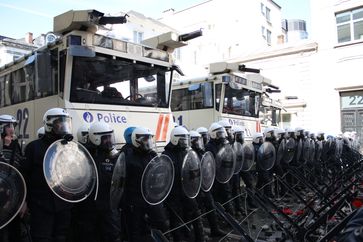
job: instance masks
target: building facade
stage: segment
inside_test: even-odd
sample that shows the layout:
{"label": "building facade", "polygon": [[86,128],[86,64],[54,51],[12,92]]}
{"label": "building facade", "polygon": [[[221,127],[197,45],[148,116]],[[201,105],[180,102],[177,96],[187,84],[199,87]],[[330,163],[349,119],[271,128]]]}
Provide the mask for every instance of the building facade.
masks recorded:
{"label": "building facade", "polygon": [[211,63],[220,61],[255,52],[263,49],[268,46],[274,46],[284,39],[281,24],[281,7],[271,0],[263,0],[261,1],[249,0],[242,1],[238,0],[231,0],[227,2],[222,0],[209,0],[179,11],[170,10],[165,12],[163,17],[159,20],[183,33],[203,29],[203,36],[193,40],[189,44],[187,48],[182,48],[181,51],[179,64],[187,75],[194,76],[206,71],[204,67]]}
{"label": "building facade", "polygon": [[341,1],[322,0],[320,1],[311,1],[312,31],[312,38],[292,45],[288,44],[283,45],[274,50],[244,57],[239,60],[250,65],[262,68],[262,72],[280,86],[282,93],[278,95],[285,105],[288,111],[284,116],[284,125],[289,126],[302,126],[315,131],[322,130],[333,135],[344,131],[356,131],[362,139],[363,135],[363,76],[360,71],[363,64],[363,1],[359,0]]}

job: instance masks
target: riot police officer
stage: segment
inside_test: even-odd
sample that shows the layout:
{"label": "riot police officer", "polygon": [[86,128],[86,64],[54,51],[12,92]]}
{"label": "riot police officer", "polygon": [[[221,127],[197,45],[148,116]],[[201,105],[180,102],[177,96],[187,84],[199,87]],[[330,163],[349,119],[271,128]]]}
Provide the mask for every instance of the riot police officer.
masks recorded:
{"label": "riot police officer", "polygon": [[52,108],[45,112],[43,119],[45,134],[41,139],[34,140],[28,144],[25,150],[25,155],[26,159],[21,168],[22,169],[26,180],[28,191],[27,203],[31,214],[30,226],[31,234],[33,241],[46,242],[50,241],[65,242],[69,230],[71,215],[71,204],[64,201],[59,198],[52,192],[48,186],[43,173],[43,162],[45,154],[49,146],[57,140],[65,138],[70,139],[72,131],[71,126],[71,117],[65,109],[57,108]]}
{"label": "riot police officer", "polygon": [[42,127],[40,127],[37,131],[37,136],[39,139],[43,137],[45,133],[45,130],[43,125]]}
{"label": "riot police officer", "polygon": [[[252,171],[242,171],[241,170],[240,175],[244,183],[246,188],[253,190],[255,188],[254,177]],[[234,129],[234,136],[235,142],[238,142],[243,145],[245,141],[244,139],[245,137],[245,127],[243,126],[236,126]],[[247,208],[251,209],[255,209],[257,208],[253,201],[252,201],[251,197],[247,195],[246,201],[247,203]]]}
{"label": "riot police officer", "polygon": [[[271,173],[270,172],[263,169],[262,170],[261,163],[260,165],[258,161],[256,167],[256,169],[258,174],[257,177],[257,181],[256,188],[258,189],[262,189],[262,190],[264,194],[265,195],[270,198],[273,198],[272,190],[270,182],[272,181]],[[263,134],[258,132],[253,135],[253,145],[255,149],[255,157],[257,157],[257,154],[259,149],[263,142]]]}
{"label": "riot police officer", "polygon": [[[194,219],[193,223],[195,239],[197,241],[205,241],[202,220],[198,218],[201,214],[196,199],[189,198],[184,194],[181,181],[181,176],[183,161],[190,148],[190,136],[188,131],[183,126],[178,126],[171,131],[170,142],[165,147],[164,154],[170,157],[174,164],[175,174],[174,184],[167,200],[167,205],[169,212],[171,228],[176,228],[182,224],[184,219],[188,221]],[[181,228],[173,232],[174,241],[181,241],[183,236],[182,235]]]}
{"label": "riot police officer", "polygon": [[[214,199],[210,191],[205,192],[201,190],[197,198],[200,207],[205,209],[206,211],[204,212],[208,212],[207,216],[207,220],[208,220],[211,232],[210,235],[213,237],[223,236],[227,233],[226,232],[220,229],[219,226],[216,212],[215,210]],[[205,154],[204,147],[204,139],[201,134],[196,131],[190,131],[191,144],[191,148],[197,153],[200,159],[202,159],[203,155]],[[196,129],[203,133],[203,127]]]}
{"label": "riot police officer", "polygon": [[[241,177],[240,172],[238,173],[233,175],[229,183],[230,183],[231,188],[232,192],[232,197],[234,198],[233,203],[234,209],[235,207],[236,215],[240,218],[244,212],[241,194],[241,188],[240,183]],[[238,126],[233,126],[230,132],[232,134],[232,138],[230,138],[230,142],[234,142],[230,144],[238,143],[242,145],[243,145],[244,139],[244,127]]]}
{"label": "riot police officer", "polygon": [[[205,151],[210,151],[213,155],[215,159],[219,150],[224,147],[224,145],[230,143],[226,140],[227,138],[227,134],[224,127],[218,123],[212,123],[209,129],[209,133],[210,139],[205,148]],[[212,189],[212,193],[215,200],[216,201],[222,204],[232,199],[232,193],[230,184],[228,182],[224,184],[217,181],[215,181]],[[224,205],[227,212],[235,216],[235,210],[231,202],[229,202]]]}
{"label": "riot police officer", "polygon": [[[13,166],[18,169],[23,161],[23,158],[19,143],[15,134],[15,128],[17,124],[17,120],[13,116],[9,115],[0,115],[0,121],[1,143],[2,147],[0,147],[0,161],[7,163]],[[21,233],[22,233],[21,226],[21,220],[25,214],[27,208],[25,203],[18,216],[13,219],[7,226],[0,231],[0,241],[13,242],[21,241],[22,238]]]}
{"label": "riot police officer", "polygon": [[[139,127],[130,127],[124,132],[126,143],[122,150],[125,154],[126,169],[125,188],[122,204],[122,207],[125,212],[125,217],[126,221],[128,241],[134,242],[143,241],[152,241],[150,228],[160,229],[164,233],[169,227],[168,221],[163,204],[153,205],[148,204],[142,197],[141,189],[141,179],[146,166],[157,155],[154,149],[153,133],[147,128]],[[131,137],[128,136],[131,130]],[[147,216],[148,221],[144,220]],[[131,139],[131,147],[129,144]],[[128,148],[124,148],[127,144]]]}
{"label": "riot police officer", "polygon": [[[116,242],[121,241],[120,236],[121,228],[120,211],[116,209],[111,209],[110,204],[110,193],[111,181],[114,167],[118,157],[118,152],[115,148],[115,142],[114,131],[107,123],[101,122],[94,122],[89,129],[89,141],[91,145],[91,153],[97,167],[99,179],[99,185],[97,199],[95,202],[89,200],[88,207],[88,215],[89,221],[84,226],[87,232],[81,236],[84,241],[95,241],[98,236],[101,242]],[[95,234],[96,230],[99,234]]]}
{"label": "riot police officer", "polygon": [[[286,134],[285,130],[278,128],[276,129],[274,129],[273,134],[274,138],[273,139],[273,143],[275,147],[276,151],[276,153],[279,151],[280,147],[280,145],[283,145],[282,142],[285,142],[285,134]],[[279,162],[275,162],[275,164],[273,168],[273,173],[275,173],[280,179],[284,179],[284,171],[283,166],[284,164],[285,163],[280,160]],[[280,197],[284,195],[286,191],[286,188],[283,186],[279,186],[279,183],[276,181],[274,186],[275,196],[280,196]]]}
{"label": "riot police officer", "polygon": [[203,142],[204,148],[207,143],[208,143],[209,139],[208,129],[204,127],[199,127],[196,131],[201,135]]}

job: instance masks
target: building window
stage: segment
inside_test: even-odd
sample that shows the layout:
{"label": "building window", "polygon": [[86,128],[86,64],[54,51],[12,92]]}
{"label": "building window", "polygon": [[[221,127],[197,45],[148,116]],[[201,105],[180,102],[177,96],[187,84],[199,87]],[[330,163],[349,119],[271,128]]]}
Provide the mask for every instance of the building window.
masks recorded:
{"label": "building window", "polygon": [[270,11],[271,11],[267,6],[266,9],[266,20],[269,22],[271,22]]}
{"label": "building window", "polygon": [[268,44],[271,44],[271,31],[267,30],[267,32],[266,39]]}
{"label": "building window", "polygon": [[143,39],[143,32],[133,31],[133,39],[134,43],[141,43]]}
{"label": "building window", "polygon": [[261,12],[264,17],[265,15],[265,7],[263,3],[261,3]]}
{"label": "building window", "polygon": [[359,40],[363,39],[363,9],[361,6],[361,8],[348,11],[336,14],[336,18],[338,43],[342,43],[352,41]]}
{"label": "building window", "polygon": [[266,28],[263,26],[261,26],[261,33],[263,38],[266,39]]}

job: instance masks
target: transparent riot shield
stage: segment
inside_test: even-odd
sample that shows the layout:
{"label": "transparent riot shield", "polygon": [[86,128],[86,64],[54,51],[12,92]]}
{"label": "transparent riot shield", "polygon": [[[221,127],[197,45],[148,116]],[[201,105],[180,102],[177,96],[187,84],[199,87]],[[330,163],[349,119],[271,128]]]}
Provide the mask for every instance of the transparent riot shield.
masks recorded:
{"label": "transparent riot shield", "polygon": [[23,177],[19,171],[14,167],[4,162],[0,162],[0,230],[13,220],[19,212],[25,201],[27,191],[25,182]]}
{"label": "transparent riot shield", "polygon": [[233,147],[234,150],[236,155],[236,162],[235,167],[234,174],[238,174],[241,170],[243,165],[244,159],[244,155],[243,148],[242,144],[238,142],[234,142]]}
{"label": "transparent riot shield", "polygon": [[120,201],[124,191],[125,186],[126,172],[126,165],[125,154],[123,151],[119,156],[117,160],[113,171],[110,190],[110,203],[111,209],[117,209],[119,206]]}
{"label": "transparent riot shield", "polygon": [[308,163],[310,159],[310,141],[309,139],[305,139],[303,143],[303,149],[302,158],[304,162],[304,164]]}
{"label": "transparent riot shield", "polygon": [[321,141],[317,141],[316,144],[316,156],[315,154],[316,161],[320,161],[322,157],[323,149],[323,142]]}
{"label": "transparent riot shield", "polygon": [[141,192],[144,199],[147,203],[152,205],[156,205],[162,202],[166,199],[170,192],[174,181],[174,177],[175,173],[173,164],[171,160],[168,156],[162,154],[162,155],[154,157],[147,165],[144,170],[141,181]]}
{"label": "transparent riot shield", "polygon": [[293,138],[289,138],[286,142],[286,147],[283,158],[283,162],[286,164],[289,164],[294,158],[294,157],[296,150],[296,143],[294,139]]}
{"label": "transparent riot shield", "polygon": [[272,169],[275,163],[276,159],[276,153],[275,148],[271,142],[264,142],[260,147],[258,150],[257,155],[257,165],[262,169],[266,171],[268,171]]}
{"label": "transparent riot shield", "polygon": [[236,159],[236,155],[231,145],[227,144],[226,144],[219,150],[217,154],[215,159],[216,163],[216,180],[220,183],[226,183],[230,180],[233,175],[235,169]]}
{"label": "transparent riot shield", "polygon": [[297,142],[296,140],[296,161],[299,162],[301,158],[303,150],[303,144],[301,139],[300,138]]}
{"label": "transparent riot shield", "polygon": [[314,140],[310,140],[310,148],[309,152],[310,150],[309,158],[310,162],[314,162],[315,160],[316,145]]}
{"label": "transparent riot shield", "polygon": [[211,152],[207,151],[203,156],[201,160],[201,168],[202,182],[201,189],[205,192],[207,192],[212,188],[214,181],[216,173],[216,169],[215,162],[213,155]]}
{"label": "transparent riot shield", "polygon": [[286,140],[284,139],[280,142],[276,155],[276,163],[277,165],[282,164],[280,163],[284,161],[283,160],[286,148]]}
{"label": "transparent riot shield", "polygon": [[195,198],[198,194],[200,190],[202,181],[201,172],[201,163],[197,153],[194,151],[190,149],[184,158],[181,171],[182,187],[184,192],[187,197],[191,198]]}
{"label": "transparent riot shield", "polygon": [[61,199],[68,202],[79,202],[84,200],[92,193],[94,188],[96,187],[95,197],[97,196],[98,188],[98,175],[95,163],[92,157],[84,146],[79,143],[72,141],[67,142],[63,140],[56,141],[48,148],[44,157],[43,168],[44,175],[48,185],[55,195]]}
{"label": "transparent riot shield", "polygon": [[255,153],[253,144],[249,143],[244,143],[243,145],[244,159],[244,160],[241,171],[248,171],[251,169],[255,162]]}
{"label": "transparent riot shield", "polygon": [[335,151],[335,155],[337,159],[341,158],[341,157],[343,150],[343,140],[341,139],[336,139],[335,146],[336,144]]}

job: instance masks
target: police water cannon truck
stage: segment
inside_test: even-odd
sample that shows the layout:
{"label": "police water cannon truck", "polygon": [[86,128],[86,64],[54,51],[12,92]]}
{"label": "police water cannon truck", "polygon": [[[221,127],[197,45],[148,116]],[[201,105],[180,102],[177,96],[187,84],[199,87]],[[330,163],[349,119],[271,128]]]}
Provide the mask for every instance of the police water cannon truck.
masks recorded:
{"label": "police water cannon truck", "polygon": [[125,143],[122,133],[129,126],[142,126],[150,128],[155,135],[156,143],[159,148],[165,145],[173,125],[170,107],[171,84],[175,71],[181,72],[179,68],[173,64],[171,56],[173,50],[187,44],[185,41],[201,35],[201,32],[182,35],[175,33],[169,33],[154,37],[139,44],[129,42],[100,34],[98,30],[103,29],[105,24],[127,24],[127,15],[123,16],[109,17],[96,10],[83,10],[77,11],[71,10],[54,17],[54,29],[47,36],[45,45],[25,56],[0,68],[0,83],[2,90],[0,100],[0,112],[13,115],[17,118],[20,130],[18,136],[24,145],[30,141],[35,139],[38,128],[42,126],[42,117],[46,110],[56,107],[64,108],[72,117],[74,138],[78,128],[83,124],[90,124],[97,121],[103,121],[110,124],[116,133],[116,143],[120,145]]}

